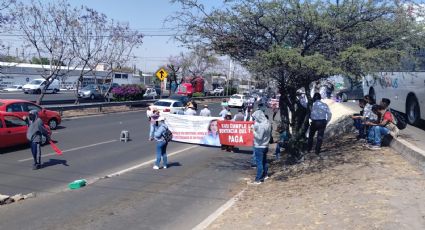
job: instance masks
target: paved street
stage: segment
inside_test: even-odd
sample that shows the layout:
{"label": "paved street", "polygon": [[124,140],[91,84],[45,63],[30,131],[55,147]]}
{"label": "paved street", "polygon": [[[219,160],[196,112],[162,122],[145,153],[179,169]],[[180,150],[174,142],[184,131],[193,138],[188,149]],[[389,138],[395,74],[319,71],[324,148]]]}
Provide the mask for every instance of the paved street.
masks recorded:
{"label": "paved street", "polygon": [[[0,92],[0,98],[5,99],[20,99],[24,100],[35,101],[39,98],[40,94],[25,94],[22,92]],[[76,98],[75,96],[75,92],[73,91],[60,91],[59,93],[53,94],[45,94],[43,100],[49,101],[56,100],[71,100]]]}
{"label": "paved street", "polygon": [[[63,156],[55,156],[49,146],[42,147],[44,168],[36,171],[31,170],[32,159],[28,148],[12,149],[0,156],[0,193],[9,194],[37,192],[37,198],[1,207],[0,212],[1,220],[0,229],[40,229],[64,227],[72,229],[74,227],[110,229],[119,229],[123,222],[130,229],[140,229],[139,226],[164,229],[173,226],[174,229],[185,229],[195,226],[231,197],[241,190],[240,185],[246,183],[241,179],[253,173],[247,162],[250,156],[250,151],[246,150],[239,153],[225,153],[216,148],[211,148],[172,142],[168,149],[170,168],[166,170],[152,171],[152,163],[146,163],[154,158],[155,144],[148,140],[148,124],[144,111],[81,118],[64,121],[61,128],[55,131],[53,137],[64,152]],[[143,165],[134,170],[116,177],[99,180],[78,191],[66,191],[68,182],[82,178],[91,181],[137,165]],[[119,141],[119,134],[122,129],[130,130],[131,141],[126,143]],[[220,107],[218,103],[211,106],[213,114],[218,114]],[[14,216],[27,216],[24,221],[12,217]],[[73,220],[78,220],[79,225],[74,225]]]}

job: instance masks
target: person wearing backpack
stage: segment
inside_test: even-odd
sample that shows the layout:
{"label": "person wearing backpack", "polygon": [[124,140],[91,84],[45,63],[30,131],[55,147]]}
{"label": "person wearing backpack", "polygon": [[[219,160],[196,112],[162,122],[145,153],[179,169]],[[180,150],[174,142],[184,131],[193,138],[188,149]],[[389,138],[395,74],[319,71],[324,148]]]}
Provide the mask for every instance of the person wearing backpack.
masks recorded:
{"label": "person wearing backpack", "polygon": [[38,111],[36,110],[31,110],[28,115],[29,121],[29,126],[27,130],[26,136],[29,141],[30,141],[31,149],[34,161],[33,170],[36,170],[41,168],[41,150],[40,146],[42,142],[42,138],[44,135],[47,139],[49,137],[49,133],[48,131],[44,126],[43,122],[38,116]]}
{"label": "person wearing backpack", "polygon": [[154,138],[156,142],[156,161],[153,167],[156,170],[160,168],[161,158],[163,162],[163,169],[167,169],[167,155],[166,151],[168,143],[172,139],[172,135],[164,121],[166,121],[164,117],[160,116],[157,120],[155,125],[154,128]]}
{"label": "person wearing backpack", "polygon": [[380,123],[367,122],[365,123],[371,127],[369,133],[368,138],[370,143],[367,147],[372,150],[377,150],[381,149],[382,136],[383,137],[389,134],[395,138],[398,136],[399,130],[395,124],[394,123],[394,118],[391,112],[386,108],[382,105],[375,105],[374,108],[377,107],[374,110],[380,119]]}
{"label": "person wearing backpack", "polygon": [[380,104],[388,111],[390,111],[393,116],[393,122],[397,127],[400,130],[405,129],[407,125],[406,119],[405,118],[403,114],[399,114],[401,113],[390,108],[389,107],[390,103],[391,103],[390,99],[386,98],[382,98],[381,102]]}

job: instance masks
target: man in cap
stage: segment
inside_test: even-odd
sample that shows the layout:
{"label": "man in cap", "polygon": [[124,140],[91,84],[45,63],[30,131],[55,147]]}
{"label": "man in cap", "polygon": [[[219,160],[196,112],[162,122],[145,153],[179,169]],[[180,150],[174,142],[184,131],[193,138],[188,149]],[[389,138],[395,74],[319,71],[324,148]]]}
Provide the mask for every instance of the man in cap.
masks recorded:
{"label": "man in cap", "polygon": [[31,110],[29,113],[29,126],[26,134],[27,138],[30,142],[31,146],[31,150],[33,157],[34,161],[33,170],[40,169],[41,167],[41,150],[40,146],[42,142],[42,138],[44,135],[47,139],[49,134],[49,133],[47,129],[45,128],[43,123],[42,121],[38,116],[38,111],[36,110]]}
{"label": "man in cap", "polygon": [[209,109],[207,104],[205,104],[204,107],[205,108],[201,110],[199,115],[201,116],[210,117],[211,115],[211,111]]}

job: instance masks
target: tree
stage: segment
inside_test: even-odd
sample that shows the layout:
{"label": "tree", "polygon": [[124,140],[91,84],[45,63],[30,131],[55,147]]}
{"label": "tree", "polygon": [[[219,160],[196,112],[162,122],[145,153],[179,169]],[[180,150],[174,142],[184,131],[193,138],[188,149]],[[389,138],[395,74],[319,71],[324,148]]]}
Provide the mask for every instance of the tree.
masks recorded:
{"label": "tree", "polygon": [[[33,1],[27,6],[22,3],[15,4],[15,9],[14,16],[18,23],[18,25],[24,35],[25,42],[29,44],[36,53],[36,57],[40,62],[42,69],[41,76],[45,79],[47,83],[42,91],[37,103],[41,102],[44,96],[45,91],[53,81],[59,76],[65,75],[71,70],[69,69],[75,58],[70,50],[69,42],[70,32],[70,23],[76,20],[76,11],[70,10],[71,6],[64,1],[59,1],[55,3],[48,3],[44,5],[40,2]],[[48,58],[48,64],[43,60],[43,58]]]}
{"label": "tree", "polygon": [[[207,11],[205,7],[196,0],[176,0],[186,9],[172,18],[179,26],[182,32],[178,39],[188,46],[203,46],[220,54],[228,55],[259,75],[276,80],[280,91],[281,125],[291,136],[289,150],[294,159],[299,158],[303,150],[305,135],[307,129],[312,101],[309,94],[307,93],[309,103],[305,116],[295,116],[297,108],[296,91],[302,87],[308,93],[311,82],[338,74],[343,74],[357,79],[368,73],[391,66],[397,68],[400,58],[412,51],[417,40],[423,40],[423,26],[418,25],[408,14],[403,1],[370,1],[366,0],[342,1],[316,1],[286,0],[264,1],[253,0],[241,1],[224,1],[224,6]],[[289,110],[293,116],[289,117]]]}

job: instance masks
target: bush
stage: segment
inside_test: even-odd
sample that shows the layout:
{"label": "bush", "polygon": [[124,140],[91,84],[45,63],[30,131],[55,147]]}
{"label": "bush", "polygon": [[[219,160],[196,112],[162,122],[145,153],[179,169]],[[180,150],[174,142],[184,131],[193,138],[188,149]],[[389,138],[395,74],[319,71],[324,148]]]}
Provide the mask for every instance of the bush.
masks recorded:
{"label": "bush", "polygon": [[141,100],[143,99],[143,95],[145,91],[144,87],[140,85],[132,84],[134,85],[123,85],[112,89],[112,94],[114,98],[114,100],[119,101],[124,101]]}
{"label": "bush", "polygon": [[192,97],[203,97],[204,95],[204,94],[200,92],[196,92],[192,94]]}

